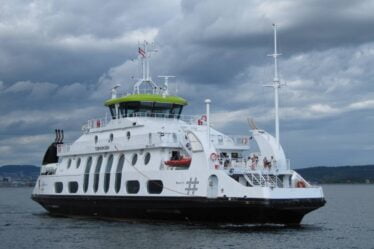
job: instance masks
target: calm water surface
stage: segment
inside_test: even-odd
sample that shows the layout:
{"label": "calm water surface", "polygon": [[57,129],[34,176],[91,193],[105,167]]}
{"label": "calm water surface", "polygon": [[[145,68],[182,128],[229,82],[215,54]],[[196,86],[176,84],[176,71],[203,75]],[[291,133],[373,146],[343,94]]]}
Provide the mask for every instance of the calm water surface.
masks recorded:
{"label": "calm water surface", "polygon": [[374,185],[325,185],[324,190],[328,205],[304,217],[301,228],[290,228],[266,226],[229,226],[214,226],[156,223],[138,223],[122,221],[115,221],[87,219],[59,218],[49,216],[44,209],[30,199],[32,188],[0,188],[0,248],[88,248],[92,249],[99,248],[174,248],[273,248],[285,248],[289,249],[300,248],[365,248],[374,249]]}

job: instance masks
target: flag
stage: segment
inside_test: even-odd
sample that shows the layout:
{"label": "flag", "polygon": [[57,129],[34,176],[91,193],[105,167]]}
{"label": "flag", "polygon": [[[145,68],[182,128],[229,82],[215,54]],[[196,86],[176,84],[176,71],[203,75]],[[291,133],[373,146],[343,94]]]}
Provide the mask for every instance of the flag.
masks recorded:
{"label": "flag", "polygon": [[138,49],[138,53],[144,58],[146,53],[145,52],[142,48],[139,47]]}

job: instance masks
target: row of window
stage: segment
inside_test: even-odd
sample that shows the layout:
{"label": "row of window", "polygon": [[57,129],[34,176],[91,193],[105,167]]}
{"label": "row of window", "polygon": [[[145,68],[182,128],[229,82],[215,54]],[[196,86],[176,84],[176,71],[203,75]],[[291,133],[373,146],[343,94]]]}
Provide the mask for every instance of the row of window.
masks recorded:
{"label": "row of window", "polygon": [[[123,153],[119,158],[116,169],[115,174],[115,181],[114,185],[116,194],[120,191],[122,175],[122,172],[125,160],[125,156]],[[113,155],[111,154],[108,158],[104,176],[104,193],[108,192],[110,184],[110,176],[113,163]],[[100,175],[102,164],[103,158],[101,154],[97,160],[95,170],[94,169],[93,188],[94,192],[97,192],[99,187]],[[89,157],[86,166],[83,178],[83,191],[87,193],[88,189],[90,179],[90,175],[92,164],[92,157]],[[144,164],[147,165],[150,160],[150,154],[151,153],[147,152],[144,157]],[[135,152],[132,156],[131,164],[134,166],[137,161],[138,156]]]}
{"label": "row of window", "polygon": [[[68,189],[69,193],[77,193],[78,191],[78,182],[74,181],[68,183]],[[61,182],[55,182],[55,192],[58,193],[62,193],[63,189],[63,183]]]}
{"label": "row of window", "polygon": [[[149,164],[151,157],[151,155],[148,151],[144,156],[144,165],[148,165],[148,162]],[[131,162],[132,166],[136,166],[134,165],[136,164],[138,159],[138,156],[135,152],[132,156],[132,158]],[[81,163],[81,158],[78,158],[76,162],[76,168],[79,168]],[[109,164],[110,162],[110,168],[111,170],[111,165],[113,162],[113,155],[110,155],[108,161]],[[72,159],[70,158],[68,160],[67,167],[68,169],[71,167],[72,163]],[[101,167],[102,160],[102,156],[100,155],[98,160],[98,164],[100,161],[100,167]],[[87,166],[88,164],[89,159],[87,162]],[[98,173],[99,171],[100,173],[100,168],[99,169]],[[91,162],[92,164],[92,161]],[[109,171],[110,173],[110,170]]]}
{"label": "row of window", "polygon": [[[113,142],[114,138],[114,136],[112,132],[109,136],[109,138],[108,142]],[[131,136],[130,130],[129,132],[128,130],[126,134],[127,140],[130,140]],[[94,139],[95,145],[98,141],[98,135],[96,135],[95,134]]]}
{"label": "row of window", "polygon": [[[159,194],[162,192],[163,188],[163,182],[160,180],[149,180],[147,183],[147,189],[148,193],[153,194]],[[140,189],[140,185],[139,181],[135,180],[128,180],[130,181],[126,181],[126,190],[128,194],[136,194],[138,193]],[[68,182],[68,192],[71,193],[77,193],[78,191],[79,185],[78,187],[78,182],[74,181],[70,181],[72,182]],[[54,184],[56,194],[57,193],[62,193],[63,189],[63,183],[61,182],[55,182],[55,186]],[[97,193],[97,186],[96,188],[94,184],[94,190],[96,189],[95,193],[96,191]],[[109,190],[104,188],[105,193]],[[116,189],[117,194],[119,191],[119,187],[117,192],[117,190]]]}

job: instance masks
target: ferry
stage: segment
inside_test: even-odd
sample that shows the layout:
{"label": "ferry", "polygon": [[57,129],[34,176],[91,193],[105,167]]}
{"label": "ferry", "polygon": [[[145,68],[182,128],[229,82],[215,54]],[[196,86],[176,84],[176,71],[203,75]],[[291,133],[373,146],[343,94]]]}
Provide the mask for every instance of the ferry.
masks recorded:
{"label": "ferry", "polygon": [[170,94],[168,79],[172,76],[163,76],[164,80],[162,84],[155,83],[150,76],[150,58],[153,51],[147,41],[138,48],[138,57],[142,70],[141,78],[134,84],[133,91],[127,94],[119,94],[119,85],[112,87],[111,96],[104,104],[109,110],[107,117],[89,120],[82,128],[82,135],[72,143],[63,143],[64,135],[62,130],[56,130],[56,137],[45,153],[42,164],[41,171],[32,194],[32,199],[37,202],[53,215],[104,217],[141,220],[166,220],[196,222],[268,224],[299,225],[306,214],[325,205],[325,200],[322,188],[311,184],[295,171],[290,168],[290,161],[286,157],[279,140],[278,90],[282,85],[278,77],[276,26],[274,26],[274,78],[271,86],[275,94],[275,136],[258,128],[252,120],[247,135],[227,135],[212,127],[210,108],[212,103],[209,99],[205,99],[205,108],[203,115],[191,116],[181,114],[188,104],[184,98]]}

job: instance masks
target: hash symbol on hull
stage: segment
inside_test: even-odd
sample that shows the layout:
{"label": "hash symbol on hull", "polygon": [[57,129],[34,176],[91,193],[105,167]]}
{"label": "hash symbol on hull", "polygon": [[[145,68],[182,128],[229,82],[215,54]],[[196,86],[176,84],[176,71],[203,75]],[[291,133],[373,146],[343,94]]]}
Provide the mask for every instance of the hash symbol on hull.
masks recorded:
{"label": "hash symbol on hull", "polygon": [[189,180],[189,181],[186,182],[187,185],[188,183],[188,187],[185,188],[186,192],[187,190],[187,195],[194,195],[195,191],[197,191],[198,190],[197,185],[198,183],[199,185],[199,181],[198,181],[196,176],[193,181],[191,176]]}

